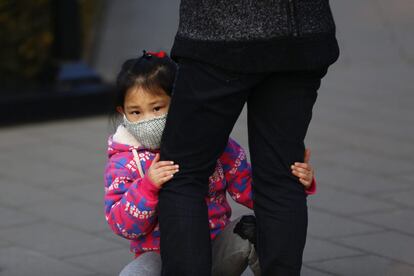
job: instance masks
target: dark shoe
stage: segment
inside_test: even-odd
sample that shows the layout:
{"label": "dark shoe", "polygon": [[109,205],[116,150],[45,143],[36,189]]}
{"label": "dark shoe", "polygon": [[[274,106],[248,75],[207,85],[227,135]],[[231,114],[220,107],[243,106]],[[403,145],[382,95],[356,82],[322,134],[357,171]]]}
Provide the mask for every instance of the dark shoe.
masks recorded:
{"label": "dark shoe", "polygon": [[255,247],[256,245],[256,219],[254,215],[244,215],[236,225],[233,231],[235,233],[239,235],[242,239],[246,239],[250,241]]}

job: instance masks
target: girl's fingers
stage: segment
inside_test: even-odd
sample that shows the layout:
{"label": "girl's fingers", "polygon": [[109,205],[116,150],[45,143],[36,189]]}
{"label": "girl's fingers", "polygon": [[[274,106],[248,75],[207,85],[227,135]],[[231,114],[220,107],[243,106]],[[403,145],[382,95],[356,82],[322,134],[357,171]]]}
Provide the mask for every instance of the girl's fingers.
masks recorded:
{"label": "girl's fingers", "polygon": [[152,162],[154,164],[158,162],[160,158],[160,154],[158,153],[157,152]]}
{"label": "girl's fingers", "polygon": [[161,183],[161,185],[173,178],[173,175],[169,175],[164,177],[163,177],[160,179]]}
{"label": "girl's fingers", "polygon": [[309,169],[305,169],[300,167],[295,166],[297,167],[294,166],[292,169],[293,170],[295,170],[299,172],[307,174],[311,172],[310,171]]}
{"label": "girl's fingers", "polygon": [[159,154],[157,153],[154,158],[151,162],[150,168],[155,168],[157,165],[157,163],[159,159]]}
{"label": "girl's fingers", "polygon": [[175,163],[172,161],[159,161],[161,162],[157,162],[154,166],[154,168],[161,168],[167,166],[171,166]]}
{"label": "girl's fingers", "polygon": [[173,166],[164,167],[155,169],[154,172],[157,175],[161,176],[165,176],[167,174],[173,174],[179,171],[179,168],[177,166],[173,165]]}
{"label": "girl's fingers", "polygon": [[302,179],[304,179],[309,180],[310,178],[309,174],[299,172],[295,170],[293,170],[292,173],[296,176]]}
{"label": "girl's fingers", "polygon": [[160,175],[164,177],[168,175],[172,175],[178,172],[178,169],[173,169],[169,170],[165,170],[161,172],[160,171]]}
{"label": "girl's fingers", "polygon": [[156,168],[156,171],[159,173],[161,173],[165,171],[173,170],[177,170],[179,169],[179,165],[175,164],[177,165],[173,165],[169,164],[170,165],[165,165],[161,167]]}
{"label": "girl's fingers", "polygon": [[309,164],[305,163],[295,162],[294,165],[290,166],[293,167],[298,167],[306,169],[310,169],[311,167]]}
{"label": "girl's fingers", "polygon": [[311,183],[307,180],[300,178],[299,180],[302,184],[306,186],[310,186]]}

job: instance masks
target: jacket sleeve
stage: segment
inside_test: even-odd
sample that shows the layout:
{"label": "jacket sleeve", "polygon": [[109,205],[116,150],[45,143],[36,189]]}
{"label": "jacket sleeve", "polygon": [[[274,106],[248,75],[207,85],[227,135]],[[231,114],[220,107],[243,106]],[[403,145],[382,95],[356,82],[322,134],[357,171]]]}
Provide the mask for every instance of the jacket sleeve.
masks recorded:
{"label": "jacket sleeve", "polygon": [[305,189],[305,191],[307,195],[311,195],[316,193],[316,181],[314,177],[312,180],[311,186],[307,189]]}
{"label": "jacket sleeve", "polygon": [[156,210],[158,202],[158,193],[159,189],[146,177],[133,179],[131,172],[120,163],[115,160],[109,160],[105,170],[105,217],[110,227],[115,233],[128,239],[134,239],[152,232],[157,223],[157,215]]}
{"label": "jacket sleeve", "polygon": [[246,158],[246,154],[243,148],[232,139],[230,138],[226,148],[224,152],[220,158],[223,168],[223,172],[227,183],[227,191],[234,200],[239,203],[251,209],[253,208],[252,189],[252,182],[251,167]]}

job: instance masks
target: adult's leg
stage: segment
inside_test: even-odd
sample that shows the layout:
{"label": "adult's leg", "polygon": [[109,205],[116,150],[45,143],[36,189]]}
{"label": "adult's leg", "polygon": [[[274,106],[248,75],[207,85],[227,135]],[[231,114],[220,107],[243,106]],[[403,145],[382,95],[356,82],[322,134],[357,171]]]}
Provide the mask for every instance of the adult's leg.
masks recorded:
{"label": "adult's leg", "polygon": [[160,276],[161,272],[161,258],[159,254],[155,252],[148,252],[141,255],[137,258],[124,267],[122,271],[120,272],[119,276]]}
{"label": "adult's leg", "polygon": [[183,276],[211,276],[211,249],[207,207],[205,200],[208,189],[208,179],[215,169],[217,160],[226,146],[230,132],[247,98],[247,92],[249,88],[258,82],[259,77],[247,78],[241,75],[230,73],[209,65],[182,58],[179,62],[179,68],[166,125],[161,143],[161,159],[174,161],[180,165],[180,170],[173,179],[164,185],[159,196],[159,215],[162,265],[162,275]]}
{"label": "adult's leg", "polygon": [[212,276],[239,276],[244,272],[248,264],[256,276],[260,275],[259,261],[253,244],[248,240],[243,239],[237,234],[233,232],[235,225],[240,221],[241,217],[238,217],[226,226],[223,230],[212,243]]}
{"label": "adult's leg", "polygon": [[303,251],[306,242],[307,222],[307,208],[306,195],[303,187],[296,177],[291,174],[290,165],[298,161],[303,161],[304,153],[304,140],[312,115],[312,110],[316,100],[321,78],[326,74],[326,67],[319,70],[286,72],[273,73],[251,92],[248,101],[248,122],[249,144],[252,164],[254,209],[257,220],[257,247],[262,275],[266,276],[273,275],[300,275]]}

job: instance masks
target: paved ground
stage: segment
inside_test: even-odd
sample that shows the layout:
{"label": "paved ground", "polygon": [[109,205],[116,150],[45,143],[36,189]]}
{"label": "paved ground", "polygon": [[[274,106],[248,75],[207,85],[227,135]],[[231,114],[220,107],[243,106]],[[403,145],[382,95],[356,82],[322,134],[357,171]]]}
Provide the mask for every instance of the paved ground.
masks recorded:
{"label": "paved ground", "polygon": [[[312,161],[317,170],[318,194],[309,198],[310,218],[307,244],[305,249],[303,275],[319,276],[326,275],[414,275],[414,144],[414,81],[414,38],[412,34],[414,3],[409,0],[345,0],[331,1],[337,22],[342,52],[341,59],[330,71],[321,88],[306,143],[313,151]],[[86,118],[0,129],[0,275],[116,275],[131,258],[126,241],[111,233],[104,222],[102,197],[103,193],[102,171],[105,161],[106,136],[111,131],[106,117]],[[137,1],[130,1],[111,5],[101,40],[101,47],[96,56],[96,66],[108,79],[115,70],[113,66],[142,46],[142,35],[150,37],[147,48],[159,43],[168,46],[173,36],[170,32],[159,37],[157,29],[175,29],[174,15],[158,21],[152,17],[152,25],[142,32],[142,16],[132,16]],[[245,112],[243,112],[234,130],[233,136],[247,147]],[[161,17],[176,8],[176,2],[171,1],[170,7],[161,10]],[[147,15],[156,8],[152,2],[146,3]],[[235,206],[235,216],[246,211]],[[134,31],[141,36],[132,37]]]}

